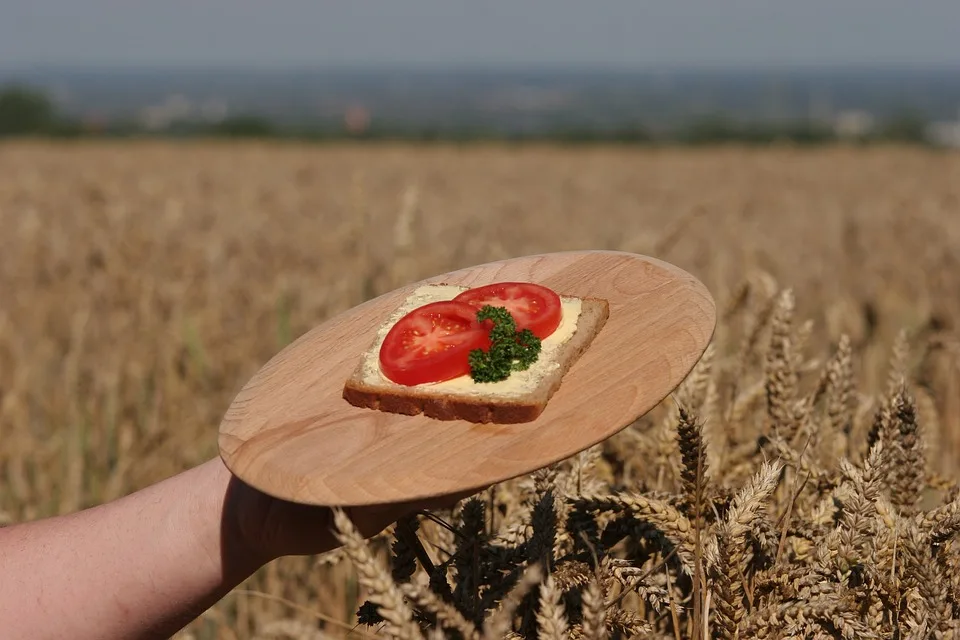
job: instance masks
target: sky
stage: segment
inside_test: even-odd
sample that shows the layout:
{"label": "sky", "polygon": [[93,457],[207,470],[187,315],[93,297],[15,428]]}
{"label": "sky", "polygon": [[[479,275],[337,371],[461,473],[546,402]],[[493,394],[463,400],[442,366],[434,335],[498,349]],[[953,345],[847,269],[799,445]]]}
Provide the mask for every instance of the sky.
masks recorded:
{"label": "sky", "polygon": [[825,66],[960,66],[960,0],[923,0],[914,3],[889,0],[796,0],[792,1],[722,0],[549,0],[397,0],[393,1],[247,0],[0,0],[0,66],[47,64],[134,66],[228,65],[269,67],[298,66],[316,67],[397,65],[404,66],[611,66],[640,68]]}

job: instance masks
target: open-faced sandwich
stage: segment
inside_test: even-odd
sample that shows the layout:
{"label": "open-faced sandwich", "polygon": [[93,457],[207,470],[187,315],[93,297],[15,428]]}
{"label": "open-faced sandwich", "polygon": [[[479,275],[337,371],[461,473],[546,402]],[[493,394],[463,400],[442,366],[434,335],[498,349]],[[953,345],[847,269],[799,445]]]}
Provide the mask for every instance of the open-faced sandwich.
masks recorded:
{"label": "open-faced sandwich", "polygon": [[465,420],[478,423],[516,423],[532,421],[540,415],[570,369],[602,329],[610,313],[607,300],[561,295],[542,285],[524,282],[503,282],[472,288],[444,284],[420,286],[381,326],[375,340],[345,384],[342,397],[355,406],[408,415],[423,414],[440,420]]}

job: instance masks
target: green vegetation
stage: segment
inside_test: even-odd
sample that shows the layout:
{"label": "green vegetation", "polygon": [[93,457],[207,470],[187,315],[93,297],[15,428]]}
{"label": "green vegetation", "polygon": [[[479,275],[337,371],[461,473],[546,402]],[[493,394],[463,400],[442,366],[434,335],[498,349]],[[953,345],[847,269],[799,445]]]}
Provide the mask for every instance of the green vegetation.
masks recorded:
{"label": "green vegetation", "polygon": [[490,333],[491,345],[488,351],[476,349],[470,353],[469,359],[473,380],[477,382],[495,382],[507,379],[512,371],[526,370],[537,360],[542,346],[541,341],[528,328],[518,332],[514,319],[506,308],[487,305],[478,310],[477,317],[479,321],[491,320],[494,325]]}
{"label": "green vegetation", "polygon": [[[720,115],[712,115],[692,122],[683,130],[677,133],[679,140],[689,144],[755,143],[766,144],[780,141],[801,144],[812,144],[830,142],[836,138],[834,132],[822,123],[799,121],[786,122],[777,126],[764,123],[741,123]],[[923,141],[925,133],[921,127],[913,141],[918,142]]]}
{"label": "green vegetation", "polygon": [[0,138],[12,136],[59,136],[79,133],[78,126],[59,115],[51,101],[42,93],[17,83],[0,88]]}
{"label": "green vegetation", "polygon": [[19,85],[15,85],[0,92],[0,134],[32,134],[49,132],[55,125],[55,113],[51,104],[44,96]]}
{"label": "green vegetation", "polygon": [[[430,126],[414,127],[379,120],[358,131],[347,130],[340,121],[319,122],[296,126],[280,124],[258,114],[248,113],[232,116],[216,122],[180,122],[153,131],[135,122],[113,121],[91,124],[76,120],[58,112],[54,104],[43,92],[22,84],[11,84],[0,88],[0,137],[126,137],[130,136],[281,139],[318,142],[342,140],[365,141],[452,142],[504,141],[511,142],[554,142],[564,144],[600,143],[713,145],[724,144],[768,145],[773,143],[820,144],[838,141],[842,138],[826,123],[810,120],[778,122],[742,122],[722,114],[706,115],[669,131],[651,131],[638,122],[618,128],[603,128],[582,124],[559,122],[539,132],[522,134],[503,133],[472,124],[439,128]],[[921,114],[905,108],[853,139],[862,143],[892,142],[916,144],[928,144],[927,124]]]}

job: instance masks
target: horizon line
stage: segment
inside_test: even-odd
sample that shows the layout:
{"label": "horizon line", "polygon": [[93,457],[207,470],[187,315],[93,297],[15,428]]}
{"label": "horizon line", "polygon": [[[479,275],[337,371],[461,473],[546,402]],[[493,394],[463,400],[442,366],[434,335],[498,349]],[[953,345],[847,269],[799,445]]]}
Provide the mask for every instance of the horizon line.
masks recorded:
{"label": "horizon line", "polygon": [[142,63],[66,62],[0,63],[0,72],[82,71],[87,72],[245,72],[402,73],[520,73],[539,72],[562,73],[779,73],[816,72],[960,72],[960,63],[953,62],[935,63],[819,63],[727,64],[721,65],[705,63],[697,64],[652,65],[621,63],[486,63],[482,62],[394,63],[353,63],[333,64],[298,62],[264,64],[239,62],[160,62]]}

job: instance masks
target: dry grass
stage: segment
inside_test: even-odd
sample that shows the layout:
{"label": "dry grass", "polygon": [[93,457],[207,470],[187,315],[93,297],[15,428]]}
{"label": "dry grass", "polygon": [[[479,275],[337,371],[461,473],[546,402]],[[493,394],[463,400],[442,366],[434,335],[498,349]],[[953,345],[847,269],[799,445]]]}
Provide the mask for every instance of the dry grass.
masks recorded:
{"label": "dry grass", "polygon": [[960,156],[902,149],[822,150],[431,149],[194,144],[43,145],[0,145],[0,523],[79,509],[124,494],[213,456],[218,419],[240,385],[283,344],[325,319],[396,285],[447,270],[512,255],[581,248],[621,249],[657,255],[693,272],[713,290],[723,313],[713,348],[673,401],[668,401],[604,446],[543,473],[509,483],[440,517],[459,530],[456,535],[433,521],[411,522],[440,573],[430,577],[390,532],[370,546],[347,544],[360,572],[340,554],[321,559],[285,559],[266,568],[187,629],[192,638],[308,638],[385,635],[385,626],[357,627],[356,609],[368,596],[393,610],[365,606],[364,616],[385,617],[400,636],[416,636],[435,621],[465,637],[514,632],[529,637],[690,637],[705,626],[715,637],[752,637],[761,632],[857,637],[952,633],[960,582],[954,534],[960,512],[952,480],[960,446]]}

